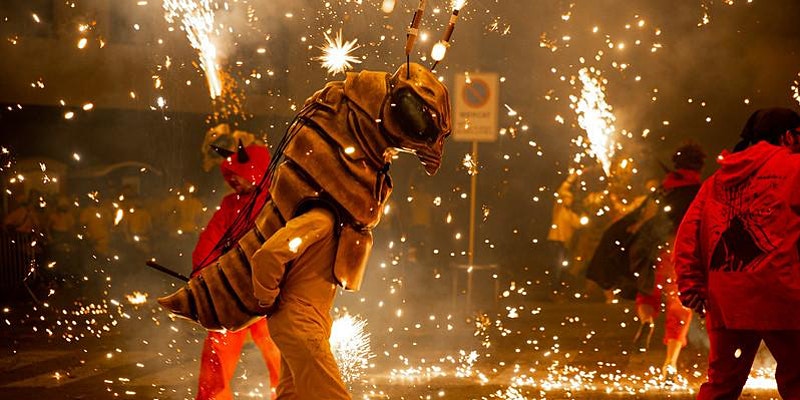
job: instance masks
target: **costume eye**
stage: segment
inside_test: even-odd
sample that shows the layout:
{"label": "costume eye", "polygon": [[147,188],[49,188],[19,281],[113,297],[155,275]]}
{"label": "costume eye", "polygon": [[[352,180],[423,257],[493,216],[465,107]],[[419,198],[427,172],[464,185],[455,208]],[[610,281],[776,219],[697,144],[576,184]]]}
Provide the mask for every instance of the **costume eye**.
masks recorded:
{"label": "costume eye", "polygon": [[398,123],[404,134],[415,140],[421,140],[432,143],[438,138],[439,132],[436,122],[436,112],[429,106],[415,93],[409,89],[405,88],[399,90],[393,94],[393,104],[392,111],[394,118]]}

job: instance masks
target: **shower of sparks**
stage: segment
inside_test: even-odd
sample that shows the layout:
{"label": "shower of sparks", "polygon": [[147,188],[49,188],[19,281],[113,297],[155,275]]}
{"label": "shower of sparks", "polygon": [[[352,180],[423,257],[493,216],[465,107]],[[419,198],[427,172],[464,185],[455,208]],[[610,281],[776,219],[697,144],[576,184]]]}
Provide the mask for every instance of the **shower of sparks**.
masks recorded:
{"label": "shower of sparks", "polygon": [[208,83],[210,96],[213,100],[222,94],[222,84],[217,56],[217,48],[211,39],[214,34],[215,18],[210,0],[163,0],[163,7],[166,21],[172,24],[179,20],[181,28],[185,33],[192,47],[198,52],[200,65],[204,72]]}
{"label": "shower of sparks", "polygon": [[767,389],[772,390],[777,389],[777,383],[774,377],[775,375],[775,365],[771,367],[757,368],[752,371],[745,385],[745,389]]}
{"label": "shower of sparks", "polygon": [[572,108],[578,116],[579,126],[586,131],[589,149],[589,155],[594,157],[601,165],[607,176],[610,174],[611,161],[617,145],[613,137],[616,131],[614,124],[616,118],[610,105],[606,102],[603,82],[600,77],[599,71],[582,68],[579,72],[579,78],[582,84],[580,97],[570,96]]}
{"label": "shower of sparks", "polygon": [[365,331],[366,325],[366,321],[358,316],[351,316],[347,314],[334,320],[331,330],[330,343],[332,352],[342,375],[343,379],[347,384],[351,384],[359,380],[369,366],[369,360],[375,356],[371,353],[370,342],[370,334]]}
{"label": "shower of sparks", "polygon": [[342,73],[354,67],[351,63],[361,63],[361,60],[349,53],[361,47],[357,45],[357,39],[350,41],[343,41],[341,30],[333,39],[327,33],[324,33],[326,45],[319,48],[323,51],[323,55],[315,59],[322,62],[322,67],[327,69],[329,74]]}
{"label": "shower of sparks", "polygon": [[[413,304],[417,292],[409,290],[413,283],[406,274],[406,251],[418,238],[411,234],[398,234],[395,238],[385,230],[382,235],[376,235],[376,240],[387,240],[386,253],[376,252],[372,255],[380,260],[380,269],[374,267],[369,274],[380,273],[387,290],[355,299],[353,295],[343,296],[343,301],[361,302],[347,307],[351,312],[360,313],[363,317],[345,316],[334,321],[330,341],[331,347],[344,379],[350,385],[368,382],[353,392],[355,398],[397,398],[382,391],[386,385],[408,393],[407,397],[425,397],[417,394],[424,392],[428,398],[461,398],[451,392],[480,385],[470,397],[481,398],[498,398],[519,400],[539,398],[592,398],[613,396],[628,398],[638,397],[657,398],[671,397],[670,393],[680,392],[679,398],[692,394],[705,376],[705,372],[697,361],[703,358],[700,354],[681,354],[681,369],[673,381],[667,382],[661,377],[660,368],[638,365],[616,364],[629,356],[625,347],[615,346],[609,334],[630,339],[631,313],[609,308],[603,312],[602,322],[583,318],[586,311],[576,304],[575,314],[561,315],[553,309],[572,313],[572,307],[537,306],[535,296],[543,287],[538,281],[512,282],[499,298],[497,310],[464,319],[460,309],[450,316],[448,307]],[[142,357],[142,363],[136,363],[137,368],[154,368],[153,374],[147,374],[135,382],[126,377],[115,377],[104,374],[97,375],[101,380],[83,382],[103,387],[114,397],[153,397],[127,389],[157,387],[161,394],[171,391],[181,398],[188,396],[194,388],[191,379],[177,379],[164,386],[156,375],[160,367],[172,368],[196,361],[202,342],[197,340],[205,330],[176,320],[162,311],[156,302],[148,301],[147,289],[125,281],[123,291],[114,286],[122,280],[110,272],[124,268],[131,263],[129,256],[114,248],[113,242],[107,253],[88,258],[83,262],[87,267],[81,282],[75,283],[78,287],[85,282],[104,287],[100,299],[88,298],[73,302],[71,288],[51,289],[48,297],[52,304],[35,305],[33,309],[2,309],[0,323],[17,330],[30,329],[36,334],[64,342],[64,350],[72,352],[80,363],[75,370],[66,367],[50,370],[48,377],[56,381],[76,381],[83,378],[77,375],[84,370],[97,370],[107,364],[96,365],[98,357],[102,356],[101,363],[120,362],[131,364],[132,357]],[[617,180],[623,179],[625,174],[613,171],[627,170],[635,173],[633,154],[619,154],[639,146],[630,145],[624,129],[615,130],[614,123],[621,129],[622,122],[617,122],[611,108],[605,101],[606,76],[614,81],[635,76],[637,81],[655,81],[652,75],[632,56],[640,47],[642,52],[671,54],[670,38],[664,38],[661,28],[655,25],[656,21],[637,15],[629,23],[635,29],[626,29],[624,38],[614,27],[578,26],[580,6],[574,6],[575,2],[567,9],[557,11],[552,26],[563,26],[565,31],[542,32],[540,38],[541,51],[559,57],[565,49],[576,50],[576,43],[587,43],[581,35],[581,31],[591,32],[599,41],[600,51],[588,51],[580,58],[581,66],[574,68],[572,63],[557,62],[553,67],[553,83],[568,82],[575,96],[569,98],[571,108],[585,133],[581,132],[574,142],[580,148],[574,159],[580,164],[598,163]],[[161,0],[165,16],[175,29],[183,29],[200,62],[191,63],[201,68],[207,80],[214,110],[212,121],[228,120],[230,116],[243,115],[243,94],[234,96],[236,77],[244,77],[243,85],[258,82],[264,72],[264,77],[297,78],[297,68],[263,71],[235,59],[224,60],[225,48],[216,46],[221,44],[220,37],[230,30],[221,24],[223,15],[228,16],[228,3],[237,3],[217,0]],[[374,50],[376,55],[393,41],[405,41],[405,34],[398,34],[397,27],[384,21],[385,14],[407,12],[409,7],[394,7],[403,3],[393,0],[366,2],[359,0],[341,0],[336,2],[323,2],[324,7],[307,7],[314,15],[299,7],[285,12],[286,24],[303,23],[301,43],[325,30],[326,47],[320,47],[323,54],[313,60],[320,60],[330,75],[346,71],[365,60],[366,56],[352,54],[357,48],[359,54]],[[461,240],[465,228],[464,219],[458,217],[457,204],[469,196],[458,184],[443,184],[435,190],[427,187],[421,189],[419,195],[409,196],[407,201],[393,202],[390,214],[388,202],[383,213],[396,219],[410,208],[434,204],[430,222],[441,222],[443,227],[453,231],[451,236]],[[543,154],[532,125],[530,131],[522,116],[531,106],[517,104],[515,109],[506,104],[503,118],[508,121],[500,131],[505,140],[518,148],[499,156],[489,153],[481,159],[481,172],[494,177],[498,160],[507,169],[503,173],[518,174],[507,161],[526,157],[530,151],[542,158]],[[495,6],[497,2],[471,2],[465,6],[466,0],[439,0],[433,12],[438,17],[450,11],[444,8],[460,9],[469,5],[477,22],[486,22],[485,31],[504,36],[510,32],[510,23]],[[120,199],[119,206],[104,199],[113,197],[103,192],[101,198],[96,191],[89,194],[92,222],[107,225],[122,225],[114,232],[120,232],[131,220],[130,207]],[[381,38],[379,42],[370,35],[369,43],[346,42],[329,27],[336,26],[351,15],[363,17]],[[458,247],[465,242],[460,240],[459,245],[450,248],[445,244],[435,243],[436,248],[420,246],[417,252],[426,252],[429,261],[443,264],[466,259],[466,253]],[[545,99],[553,104],[556,124],[559,129],[570,126],[573,121],[566,113],[566,104],[560,103],[567,98],[558,86],[547,91]],[[162,92],[152,95],[143,87],[132,87],[121,93],[127,98],[143,104],[153,103],[153,108],[167,108],[167,101]],[[256,398],[269,398],[269,389],[263,381],[257,383],[245,373],[237,377],[241,397]],[[754,369],[746,388],[750,390],[775,390],[774,366],[770,369]],[[39,175],[24,176],[10,169],[13,161],[9,150],[0,146],[0,173],[8,169],[9,183],[39,182]],[[74,123],[87,115],[79,110],[88,111],[95,109],[93,103],[73,104],[67,105],[61,100],[64,123]],[[510,198],[505,196],[500,204],[490,199],[481,204],[479,213],[485,223],[507,211],[502,208]],[[184,65],[167,57],[153,76],[156,91],[164,90],[164,82],[176,74],[170,72],[171,65]],[[549,186],[537,180],[546,176],[537,172],[528,186],[532,190],[519,194],[527,196],[537,203],[551,190]],[[79,48],[86,52],[98,39],[102,49],[103,41],[88,34],[89,25],[79,25],[80,35],[68,43],[74,50],[76,40]],[[461,163],[470,176],[478,173],[478,159],[466,153],[462,159],[450,160],[455,164]],[[700,0],[710,5],[693,16],[704,21],[700,25],[708,25],[712,18],[721,18],[711,14],[713,0]],[[581,224],[595,223],[610,207],[604,203],[595,214],[582,217]],[[438,272],[429,276],[426,285],[447,286],[447,275],[441,276]],[[791,86],[791,97],[800,104],[800,73]],[[656,129],[643,129],[642,138],[656,138],[666,134]],[[488,237],[479,243],[489,249],[506,238]],[[490,280],[486,272],[470,268],[466,273],[480,279]],[[257,55],[270,54],[269,43],[258,42]],[[265,20],[254,19],[254,6],[248,4],[248,22],[262,24]],[[509,71],[509,82],[506,86],[512,90],[522,82]],[[32,88],[45,89],[46,76],[33,81]],[[432,30],[421,33],[420,40],[432,42]],[[126,344],[112,351],[107,348],[121,338]],[[78,152],[69,151],[75,162],[86,163]],[[82,229],[77,232],[78,239],[89,242],[86,230]],[[477,20],[485,3],[488,21]],[[64,264],[52,262],[47,264],[48,269],[60,270]],[[290,250],[297,251],[302,243],[298,240],[288,244]],[[593,68],[578,70],[589,62],[602,69],[603,74]],[[369,318],[374,336],[365,332],[366,323],[364,317]],[[41,246],[42,241],[25,241],[25,247]],[[204,204],[203,212],[213,213],[215,204]],[[256,89],[267,87],[271,92],[270,81],[260,81]],[[102,339],[100,352],[88,345],[97,343],[97,339]],[[293,112],[297,110],[296,100],[289,100],[289,107]],[[717,4],[733,5],[734,0],[716,0]],[[491,283],[504,283],[503,277],[493,276]],[[624,191],[624,184],[614,187],[609,184],[610,190]],[[309,28],[306,23],[315,17],[318,23]],[[537,245],[540,239],[528,237],[526,241]],[[594,189],[582,183],[580,189],[586,192]],[[625,109],[626,103],[614,103],[618,110]],[[12,45],[17,45],[16,35],[7,39]],[[441,47],[441,55],[432,58],[443,58],[447,47]],[[652,95],[652,101],[661,96],[656,90]],[[343,150],[348,154],[355,151],[351,146]],[[580,293],[566,293],[571,297],[579,298]],[[197,87],[196,79],[185,83]],[[138,6],[147,5],[147,1],[138,0]],[[91,166],[91,154],[84,154]],[[446,392],[433,387],[449,387]],[[33,13],[34,22],[40,22],[37,15]],[[616,302],[608,307],[623,307]],[[625,150],[618,143],[622,141],[626,143]],[[522,233],[514,229],[513,233],[522,237]],[[556,325],[556,318],[561,319],[560,327]],[[12,192],[6,188],[6,194],[12,197]],[[754,0],[738,0],[738,4]],[[613,76],[615,71],[627,73]],[[664,45],[653,40],[663,39]],[[81,207],[76,199],[74,207]],[[142,329],[148,324],[153,329]],[[597,356],[597,362],[588,362]],[[542,201],[537,207],[550,202]],[[236,71],[235,64],[243,68]],[[623,157],[618,169],[617,161]],[[188,196],[179,198],[182,203]],[[178,230],[183,236],[187,231]]]}

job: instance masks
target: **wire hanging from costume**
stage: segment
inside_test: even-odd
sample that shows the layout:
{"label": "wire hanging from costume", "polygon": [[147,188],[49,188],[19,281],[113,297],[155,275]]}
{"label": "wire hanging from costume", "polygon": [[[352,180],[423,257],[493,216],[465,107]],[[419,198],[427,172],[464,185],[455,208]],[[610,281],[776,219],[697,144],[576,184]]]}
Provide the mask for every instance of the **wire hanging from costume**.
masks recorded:
{"label": "wire hanging from costume", "polygon": [[315,103],[309,103],[295,117],[281,140],[275,148],[269,166],[259,182],[255,185],[253,196],[241,210],[216,244],[202,260],[199,266],[204,266],[215,260],[210,258],[216,254],[223,254],[242,238],[254,226],[257,215],[253,210],[259,210],[271,199],[271,195],[261,196],[268,189],[274,175],[283,159],[285,149],[300,129],[302,122],[315,108]]}

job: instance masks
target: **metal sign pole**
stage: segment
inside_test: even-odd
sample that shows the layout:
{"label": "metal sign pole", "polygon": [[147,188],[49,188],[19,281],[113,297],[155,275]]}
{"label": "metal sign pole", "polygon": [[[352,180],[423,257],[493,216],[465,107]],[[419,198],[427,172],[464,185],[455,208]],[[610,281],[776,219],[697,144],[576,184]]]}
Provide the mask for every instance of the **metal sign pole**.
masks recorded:
{"label": "metal sign pole", "polygon": [[476,214],[476,200],[478,165],[478,141],[472,141],[472,160],[475,166],[475,169],[471,176],[470,201],[469,243],[468,246],[468,259],[467,282],[467,310],[471,310],[471,300],[473,281],[473,277],[475,249],[475,236]]}

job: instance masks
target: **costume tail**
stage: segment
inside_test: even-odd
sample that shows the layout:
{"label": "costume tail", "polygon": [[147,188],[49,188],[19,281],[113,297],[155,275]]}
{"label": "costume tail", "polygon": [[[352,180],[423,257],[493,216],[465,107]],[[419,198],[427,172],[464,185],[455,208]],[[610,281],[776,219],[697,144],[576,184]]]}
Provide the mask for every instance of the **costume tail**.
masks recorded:
{"label": "costume tail", "polygon": [[264,218],[275,215],[275,210],[271,203],[267,205],[257,219],[255,228],[242,237],[235,247],[191,278],[186,285],[174,293],[157,299],[160,305],[175,315],[198,323],[207,329],[236,331],[246,327],[271,311],[269,308],[261,306],[254,294],[250,259],[268,237],[281,227],[278,218]]}

